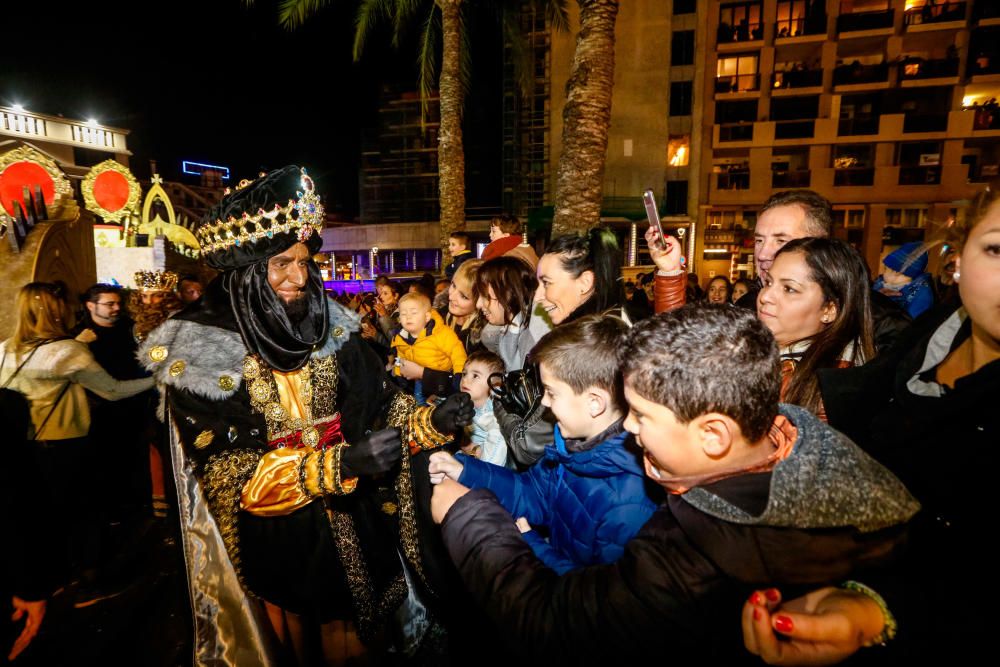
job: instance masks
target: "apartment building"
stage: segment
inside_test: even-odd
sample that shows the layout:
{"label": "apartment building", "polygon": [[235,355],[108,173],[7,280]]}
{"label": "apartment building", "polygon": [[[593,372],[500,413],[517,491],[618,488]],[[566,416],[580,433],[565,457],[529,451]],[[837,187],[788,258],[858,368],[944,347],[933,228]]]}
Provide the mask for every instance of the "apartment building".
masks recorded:
{"label": "apartment building", "polygon": [[913,240],[932,240],[951,216],[964,215],[963,206],[998,173],[1000,153],[1000,3],[987,0],[742,0],[709,2],[705,78],[700,82],[705,98],[701,121],[703,152],[698,178],[707,186],[699,217],[704,220],[699,273],[745,274],[752,268],[752,230],[758,206],[776,190],[805,187],[818,191],[834,203],[837,235],[857,245],[874,271],[885,249]]}

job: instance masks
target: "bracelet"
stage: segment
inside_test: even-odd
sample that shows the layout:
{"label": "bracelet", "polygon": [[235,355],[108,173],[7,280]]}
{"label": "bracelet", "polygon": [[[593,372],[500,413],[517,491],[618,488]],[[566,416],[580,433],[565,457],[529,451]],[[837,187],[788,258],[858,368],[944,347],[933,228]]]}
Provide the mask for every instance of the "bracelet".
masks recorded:
{"label": "bracelet", "polygon": [[840,584],[840,588],[860,593],[868,597],[877,604],[883,616],[884,622],[884,626],[882,632],[864,645],[864,647],[869,647],[878,645],[883,646],[889,641],[895,638],[897,631],[897,623],[895,618],[890,611],[886,602],[878,593],[871,588],[857,581],[850,580]]}
{"label": "bracelet", "polygon": [[310,498],[315,494],[309,493],[306,482],[306,466],[309,455],[308,453],[300,459],[298,466],[298,482],[300,491],[305,497]]}
{"label": "bracelet", "polygon": [[343,479],[342,474],[341,461],[343,450],[348,446],[348,443],[338,443],[331,448],[333,453],[333,487],[329,492],[336,495],[346,495],[354,491],[358,482],[358,478],[354,477]]}
{"label": "bracelet", "polygon": [[319,450],[319,455],[317,467],[318,467],[318,491],[319,495],[323,495],[329,493],[329,491],[326,487],[325,482],[325,478],[326,450]]}

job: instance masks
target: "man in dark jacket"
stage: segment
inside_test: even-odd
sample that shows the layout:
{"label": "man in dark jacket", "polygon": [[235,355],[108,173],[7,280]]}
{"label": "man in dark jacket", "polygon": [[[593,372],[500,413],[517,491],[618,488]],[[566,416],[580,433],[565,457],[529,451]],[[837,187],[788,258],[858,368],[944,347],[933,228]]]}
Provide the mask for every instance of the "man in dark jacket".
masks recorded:
{"label": "man in dark jacket", "polygon": [[[832,207],[828,200],[812,190],[801,189],[778,192],[771,196],[760,209],[754,231],[756,279],[750,283],[750,290],[737,301],[736,305],[756,312],[758,294],[774,260],[776,254],[785,243],[795,239],[809,237],[828,237],[832,235]],[[876,348],[881,351],[887,350],[910,321],[908,316],[883,295],[873,295],[872,302]]]}
{"label": "man in dark jacket", "polygon": [[[637,324],[621,346],[626,398],[631,410],[626,424],[644,450],[646,475],[672,493],[616,562],[558,576],[540,563],[491,493],[446,481],[435,489],[432,512],[441,523],[445,543],[466,584],[515,652],[538,664],[543,660],[564,664],[623,663],[662,652],[673,661],[691,658],[710,665],[745,655],[733,614],[756,581],[795,587],[813,582],[830,585],[864,569],[882,565],[903,539],[904,525],[920,508],[899,481],[847,439],[799,407],[778,405],[779,357],[773,337],[751,312],[724,306],[691,305]],[[875,623],[858,634],[864,641],[881,633],[882,623]]]}

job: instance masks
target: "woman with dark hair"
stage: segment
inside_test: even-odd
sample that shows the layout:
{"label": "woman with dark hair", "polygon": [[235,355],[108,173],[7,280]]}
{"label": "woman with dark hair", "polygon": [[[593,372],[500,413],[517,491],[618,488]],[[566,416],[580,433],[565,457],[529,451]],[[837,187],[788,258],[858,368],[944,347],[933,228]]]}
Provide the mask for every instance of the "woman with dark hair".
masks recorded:
{"label": "woman with dark hair", "polygon": [[819,383],[831,426],[846,434],[900,478],[923,506],[912,525],[907,557],[888,579],[863,582],[885,597],[825,588],[785,603],[774,589],[743,608],[744,639],[751,651],[776,664],[831,664],[864,647],[890,640],[898,622],[898,638],[869,657],[883,664],[974,663],[994,648],[995,617],[989,612],[996,555],[983,538],[995,521],[996,471],[1000,465],[1000,413],[997,409],[1000,368],[1000,190],[989,187],[962,222],[950,227],[949,245],[957,249],[954,276],[962,303],[932,311],[905,330],[896,345],[863,367],[837,371],[820,370]]}
{"label": "woman with dark hair", "polygon": [[555,325],[574,320],[585,315],[613,310],[615,315],[621,316],[624,297],[621,274],[622,254],[616,235],[609,228],[597,227],[584,234],[570,234],[555,238],[539,261],[537,269],[538,286],[535,298]]}
{"label": "woman with dark hair", "polygon": [[741,277],[732,283],[731,296],[731,302],[735,305],[740,298],[741,298],[751,290],[751,281]]}
{"label": "woman with dark hair", "polygon": [[728,279],[724,276],[715,276],[709,280],[705,297],[709,303],[723,304],[730,303],[732,290],[732,286]]}
{"label": "woman with dark hair", "polygon": [[533,299],[538,282],[530,267],[526,263],[515,257],[499,257],[482,263],[477,272],[474,289],[477,300],[477,307],[489,325],[493,325],[493,337],[483,333],[483,344],[502,358],[508,371],[522,369],[526,355],[550,327],[541,317],[532,317]]}
{"label": "woman with dark hair", "polygon": [[837,239],[810,237],[787,242],[778,252],[758,297],[758,316],[774,335],[781,349],[783,382],[782,401],[802,406],[825,419],[816,373],[821,368],[843,368],[861,365],[874,357],[874,341],[867,269],[859,254],[848,244]]}

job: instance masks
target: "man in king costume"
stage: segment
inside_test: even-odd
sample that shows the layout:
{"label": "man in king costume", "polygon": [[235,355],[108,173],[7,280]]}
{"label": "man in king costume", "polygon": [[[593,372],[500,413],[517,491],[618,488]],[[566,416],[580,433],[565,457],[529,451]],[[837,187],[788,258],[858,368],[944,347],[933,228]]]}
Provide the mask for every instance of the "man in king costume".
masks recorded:
{"label": "man in king costume", "polygon": [[[383,365],[359,334],[359,317],[325,296],[320,273],[311,256],[320,249],[323,211],[311,180],[299,167],[289,166],[240,186],[210,211],[197,231],[206,263],[221,272],[200,299],[150,333],[138,353],[161,385],[172,428],[172,451],[195,626],[195,664],[271,664],[267,625],[256,620],[261,606],[286,651],[293,650],[300,664],[338,662],[362,651],[357,639],[369,644],[384,631],[387,618],[402,619],[410,645],[429,621],[416,593],[432,598],[433,561],[426,541],[418,536],[431,524],[423,509],[429,495],[424,452],[451,440],[450,434],[471,421],[473,410],[466,394],[457,394],[438,407],[419,407],[387,381]],[[309,647],[310,629],[319,629],[321,661]]]}

